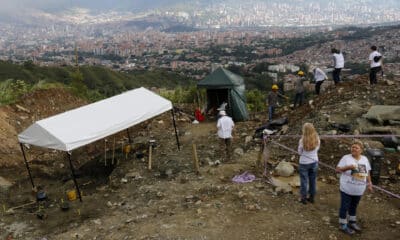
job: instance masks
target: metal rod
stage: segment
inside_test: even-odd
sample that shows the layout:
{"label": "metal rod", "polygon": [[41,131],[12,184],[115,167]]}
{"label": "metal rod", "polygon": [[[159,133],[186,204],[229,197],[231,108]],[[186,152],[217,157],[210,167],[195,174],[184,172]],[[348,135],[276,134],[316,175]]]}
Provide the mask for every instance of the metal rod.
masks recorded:
{"label": "metal rod", "polygon": [[[339,134],[341,135],[319,135],[319,136],[321,139],[326,138],[374,138],[393,137],[400,137],[400,135],[392,134],[372,134],[374,135],[368,134],[350,135],[343,135]],[[289,135],[271,135],[268,137],[273,138],[300,138],[303,136],[301,135],[291,135],[287,134]]]}
{"label": "metal rod", "polygon": [[82,201],[82,199],[80,190],[78,185],[77,182],[75,175],[74,167],[73,167],[71,159],[71,154],[67,152],[68,160],[69,158],[70,167],[74,183],[80,200],[81,203]]}
{"label": "metal rod", "polygon": [[23,154],[24,161],[29,175],[31,183],[33,188],[35,188],[34,182],[32,177],[29,165],[27,161],[23,145],[24,144],[20,143],[20,147]]}
{"label": "metal rod", "polygon": [[179,138],[177,132],[176,124],[175,119],[174,109],[172,107],[171,111],[173,119],[173,124],[175,132],[176,140],[178,148],[179,152],[180,151],[180,147]]}

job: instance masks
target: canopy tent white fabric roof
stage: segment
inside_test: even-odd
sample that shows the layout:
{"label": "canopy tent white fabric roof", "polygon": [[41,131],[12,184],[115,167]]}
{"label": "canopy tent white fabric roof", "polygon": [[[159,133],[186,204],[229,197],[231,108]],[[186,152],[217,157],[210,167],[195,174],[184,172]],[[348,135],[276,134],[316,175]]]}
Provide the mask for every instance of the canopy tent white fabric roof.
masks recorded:
{"label": "canopy tent white fabric roof", "polygon": [[168,100],[142,87],[94,103],[53,116],[36,122],[19,134],[18,137],[20,143],[64,151],[70,151],[128,128],[134,125],[149,119],[173,108],[172,103]]}

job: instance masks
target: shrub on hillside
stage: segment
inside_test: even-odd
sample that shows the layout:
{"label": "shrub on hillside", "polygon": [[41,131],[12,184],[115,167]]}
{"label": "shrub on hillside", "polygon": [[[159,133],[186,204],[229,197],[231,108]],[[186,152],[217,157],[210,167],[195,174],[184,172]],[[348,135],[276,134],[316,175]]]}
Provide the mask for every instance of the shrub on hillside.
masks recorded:
{"label": "shrub on hillside", "polygon": [[30,90],[31,86],[22,80],[20,80],[8,79],[0,84],[0,104],[9,104],[14,102],[18,100],[22,95],[26,93]]}

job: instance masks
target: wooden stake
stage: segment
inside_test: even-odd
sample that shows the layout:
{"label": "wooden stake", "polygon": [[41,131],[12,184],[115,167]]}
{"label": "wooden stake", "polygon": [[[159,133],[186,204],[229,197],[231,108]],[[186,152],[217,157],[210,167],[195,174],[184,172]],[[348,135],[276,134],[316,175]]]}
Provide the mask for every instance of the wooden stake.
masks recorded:
{"label": "wooden stake", "polygon": [[196,146],[196,144],[194,144],[192,145],[193,153],[193,161],[194,167],[196,174],[199,174],[199,165],[197,153]]}
{"label": "wooden stake", "polygon": [[[15,207],[10,208],[6,211],[10,211],[25,207],[26,206],[32,205],[36,203],[36,201],[32,201]],[[4,212],[6,212],[5,205],[3,205]]]}
{"label": "wooden stake", "polygon": [[150,144],[149,147],[149,157],[148,166],[148,170],[151,170],[152,168],[152,144]]}
{"label": "wooden stake", "polygon": [[112,159],[112,165],[114,165],[115,150],[115,136],[113,139],[113,144]]}

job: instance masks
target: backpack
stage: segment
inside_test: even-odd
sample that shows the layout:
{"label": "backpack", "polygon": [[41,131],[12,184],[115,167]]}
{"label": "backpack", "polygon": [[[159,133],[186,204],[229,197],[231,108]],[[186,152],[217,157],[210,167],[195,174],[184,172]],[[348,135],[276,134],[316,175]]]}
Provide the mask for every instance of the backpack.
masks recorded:
{"label": "backpack", "polygon": [[375,56],[373,59],[375,63],[376,61],[376,63],[380,61],[382,57],[381,55],[377,55],[379,56]]}

